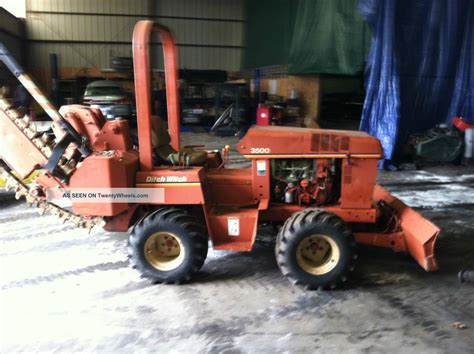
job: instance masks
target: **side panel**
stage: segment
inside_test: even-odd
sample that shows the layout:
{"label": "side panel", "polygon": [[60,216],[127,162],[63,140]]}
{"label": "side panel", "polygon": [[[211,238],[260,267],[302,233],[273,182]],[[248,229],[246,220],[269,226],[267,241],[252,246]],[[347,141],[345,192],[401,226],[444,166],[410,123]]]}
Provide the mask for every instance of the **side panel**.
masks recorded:
{"label": "side panel", "polygon": [[255,241],[259,212],[258,207],[248,208],[216,207],[204,206],[204,212],[209,235],[212,241],[214,249],[222,250],[243,251],[250,251]]}
{"label": "side panel", "polygon": [[[275,158],[284,158],[277,155],[285,155],[290,158],[294,155],[339,155],[340,158],[351,154],[355,157],[359,158],[370,157],[378,159],[382,156],[382,151],[380,143],[376,138],[371,136],[364,132],[304,128],[294,127],[272,126],[253,126],[248,131],[246,135],[241,139],[237,145],[237,149],[242,155],[246,155],[250,158],[265,158],[264,155],[270,156],[275,155]],[[319,156],[319,158],[324,158],[324,156]]]}
{"label": "side panel", "polygon": [[161,200],[150,204],[173,204],[175,205],[204,204],[205,200],[201,183],[203,172],[203,167],[175,168],[164,167],[151,171],[139,171],[136,175],[136,188],[158,188],[163,190],[164,196],[164,202]]}
{"label": "side panel", "polygon": [[[132,187],[134,183],[134,174],[137,168],[138,160],[138,155],[134,152],[127,153],[117,152],[117,155],[105,155],[98,153],[92,155],[86,158],[71,177],[69,186],[71,189],[78,188],[125,188]],[[72,207],[75,213],[85,216],[114,216],[124,211],[129,207],[129,203],[97,203],[75,202],[73,200]]]}
{"label": "side panel", "polygon": [[344,209],[372,209],[372,199],[374,188],[376,183],[377,167],[377,159],[343,159],[342,166],[341,191],[340,207]]}
{"label": "side panel", "polygon": [[[369,209],[343,209],[338,206],[323,206],[322,208],[337,215],[346,222],[351,223],[374,223],[376,219],[377,210],[373,208]],[[263,221],[272,221],[281,222],[285,221],[294,213],[307,208],[307,206],[301,206],[294,204],[287,204],[279,203],[277,204],[271,204],[269,208],[261,211],[260,220]]]}
{"label": "side panel", "polygon": [[133,204],[128,209],[117,215],[111,218],[107,218],[106,223],[104,227],[105,230],[109,231],[126,232],[130,225],[132,219],[139,206],[138,204]]}
{"label": "side panel", "polygon": [[232,169],[220,168],[222,169],[208,170],[206,178],[206,188],[209,203],[218,205],[239,207],[243,206],[256,204],[258,200],[254,199],[254,193],[252,185],[252,169],[248,168],[242,169]]}

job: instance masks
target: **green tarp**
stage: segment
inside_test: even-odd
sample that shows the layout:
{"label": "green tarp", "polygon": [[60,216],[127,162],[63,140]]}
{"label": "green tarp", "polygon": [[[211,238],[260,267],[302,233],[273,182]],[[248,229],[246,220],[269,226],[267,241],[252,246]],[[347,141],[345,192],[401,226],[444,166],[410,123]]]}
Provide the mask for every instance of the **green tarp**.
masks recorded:
{"label": "green tarp", "polygon": [[288,65],[289,46],[290,48],[294,28],[297,8],[298,4],[298,0],[247,0],[247,7],[246,46],[244,54],[244,68],[254,68],[266,66],[281,65]]}
{"label": "green tarp", "polygon": [[273,1],[248,1],[248,14],[246,51],[244,57],[244,67],[251,68],[272,65],[288,65],[289,74],[336,74],[353,75],[363,70],[365,60],[370,44],[370,31],[358,13],[357,8],[357,0],[281,0]]}

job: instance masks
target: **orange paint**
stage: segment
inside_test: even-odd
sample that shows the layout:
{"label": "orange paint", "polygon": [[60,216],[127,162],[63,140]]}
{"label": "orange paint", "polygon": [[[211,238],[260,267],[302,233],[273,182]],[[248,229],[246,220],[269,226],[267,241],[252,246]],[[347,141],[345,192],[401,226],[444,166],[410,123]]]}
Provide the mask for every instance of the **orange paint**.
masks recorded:
{"label": "orange paint", "polygon": [[[73,210],[80,215],[107,217],[107,229],[124,231],[129,226],[134,215],[151,211],[162,205],[184,206],[198,216],[203,217],[215,249],[250,251],[254,245],[258,222],[284,222],[294,213],[304,208],[317,206],[337,215],[353,227],[355,240],[360,243],[409,252],[426,271],[437,270],[434,247],[439,231],[437,227],[376,184],[377,162],[383,155],[380,141],[364,132],[311,129],[276,126],[264,126],[252,127],[237,145],[237,150],[251,161],[251,168],[229,169],[223,167],[221,153],[209,152],[203,166],[179,167],[162,164],[157,166],[157,158],[153,155],[151,113],[151,88],[149,46],[150,35],[154,31],[159,33],[163,47],[167,96],[168,126],[171,137],[170,146],[177,152],[180,146],[177,53],[173,37],[167,28],[151,21],[138,21],[133,34],[134,75],[137,112],[139,149],[133,151],[128,123],[124,121],[105,121],[99,111],[77,105],[61,107],[61,112],[72,126],[88,141],[94,153],[80,161],[70,180],[63,183],[65,188],[129,188],[133,187],[163,189],[163,198],[155,203],[137,206],[126,203],[73,203]],[[308,195],[287,204],[273,197],[275,188],[280,188],[272,177],[272,159],[314,159],[316,182],[306,180],[302,185]],[[46,160],[39,150],[12,124],[4,111],[0,111],[0,126],[5,140],[0,151],[7,163],[24,177]],[[382,212],[386,206],[390,207],[398,221],[395,226],[378,228]],[[38,180],[42,187],[60,185],[57,180],[44,175]],[[314,191],[323,191],[327,187],[337,192],[329,200]],[[337,181],[327,179],[329,166],[334,167]],[[76,150],[73,144],[66,153],[66,157],[72,156]],[[62,132],[55,126],[55,134],[60,137]],[[299,187],[286,185],[292,192]]]}

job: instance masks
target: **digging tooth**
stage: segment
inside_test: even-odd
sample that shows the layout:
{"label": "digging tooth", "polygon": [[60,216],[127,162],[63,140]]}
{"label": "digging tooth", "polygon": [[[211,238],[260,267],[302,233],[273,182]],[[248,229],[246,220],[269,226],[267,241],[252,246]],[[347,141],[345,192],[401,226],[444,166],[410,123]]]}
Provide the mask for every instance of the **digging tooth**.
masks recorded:
{"label": "digging tooth", "polygon": [[16,120],[15,118],[15,124],[22,129],[26,128],[28,124],[24,122],[25,121],[21,118],[17,118]]}
{"label": "digging tooth", "polygon": [[32,140],[36,147],[40,149],[40,150],[45,146],[41,139],[40,138],[36,138]]}
{"label": "digging tooth", "polygon": [[50,143],[50,139],[48,135],[49,134],[44,133],[41,137],[40,139],[44,144],[48,144]]}
{"label": "digging tooth", "polygon": [[7,111],[11,109],[12,107],[12,106],[8,100],[4,98],[1,98],[0,101],[0,108],[3,110]]}
{"label": "digging tooth", "polygon": [[31,127],[25,129],[25,131],[24,131],[28,138],[33,139],[37,133],[36,128],[32,128],[35,126],[33,125],[29,126]]}
{"label": "digging tooth", "polygon": [[9,103],[6,99],[2,98],[0,98],[0,108],[3,110],[8,110],[10,108],[10,104]]}
{"label": "digging tooth", "polygon": [[61,166],[61,170],[65,173],[64,174],[68,176],[73,172],[74,168],[72,168],[66,165],[62,165],[64,166]]}
{"label": "digging tooth", "polygon": [[33,196],[29,194],[26,194],[25,198],[27,203],[31,206],[32,205],[36,198]]}
{"label": "digging tooth", "polygon": [[9,179],[6,181],[5,188],[8,191],[14,189],[16,185],[15,183],[11,183],[13,182]]}
{"label": "digging tooth", "polygon": [[49,156],[52,152],[52,149],[48,146],[43,146],[41,149],[42,153],[43,152],[48,158]]}
{"label": "digging tooth", "polygon": [[24,131],[27,136],[31,139],[37,134],[37,128],[35,124],[34,123],[30,123],[28,126]]}
{"label": "digging tooth", "polygon": [[[43,215],[47,212],[60,218],[65,222],[68,221],[73,223],[77,227],[86,228],[90,232],[94,226],[102,226],[106,223],[102,218],[98,217],[92,218],[79,216],[55,205],[42,200],[35,196],[29,193],[29,188],[19,180],[9,171],[4,169],[0,169],[0,175],[2,175],[5,181],[5,188],[10,189],[14,189],[16,198],[18,199],[24,196],[28,204],[38,208],[39,215]],[[61,167],[66,167],[71,170],[74,165],[68,162],[68,164]]]}
{"label": "digging tooth", "polygon": [[16,119],[20,118],[21,116],[18,111],[13,108],[9,108],[6,112],[8,113],[10,119],[14,121]]}

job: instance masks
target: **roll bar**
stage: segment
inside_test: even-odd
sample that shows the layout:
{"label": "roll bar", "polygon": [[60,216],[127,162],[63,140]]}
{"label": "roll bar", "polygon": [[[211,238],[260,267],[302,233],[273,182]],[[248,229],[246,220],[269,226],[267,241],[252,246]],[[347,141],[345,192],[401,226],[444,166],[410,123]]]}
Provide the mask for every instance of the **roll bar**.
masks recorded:
{"label": "roll bar", "polygon": [[169,29],[164,26],[149,20],[138,21],[135,26],[133,34],[133,52],[134,78],[137,116],[139,147],[139,157],[141,169],[145,171],[153,170],[152,142],[151,135],[152,128],[151,121],[151,86],[149,44],[152,31],[159,33],[163,48],[166,91],[168,128],[171,139],[170,145],[178,152],[180,148],[179,107],[178,76],[177,65],[177,52],[174,39]]}

